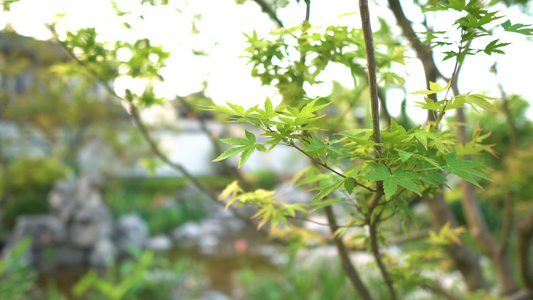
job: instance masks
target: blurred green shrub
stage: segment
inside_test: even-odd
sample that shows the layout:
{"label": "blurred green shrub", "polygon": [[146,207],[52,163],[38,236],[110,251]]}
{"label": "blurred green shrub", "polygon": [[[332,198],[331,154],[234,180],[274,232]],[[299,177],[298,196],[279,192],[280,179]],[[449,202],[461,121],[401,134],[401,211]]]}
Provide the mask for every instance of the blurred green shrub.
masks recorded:
{"label": "blurred green shrub", "polygon": [[96,299],[120,300],[125,299],[131,300],[158,299],[169,299],[170,296],[179,292],[178,287],[185,288],[184,294],[182,299],[188,299],[200,290],[201,281],[199,279],[200,269],[195,265],[189,262],[181,261],[174,263],[170,263],[165,257],[157,256],[151,251],[141,251],[137,249],[129,249],[133,259],[124,262],[107,270],[105,276],[100,276],[93,270],[88,272],[74,287],[72,291],[74,296],[78,299],[85,299],[89,300]]}
{"label": "blurred green shrub", "polygon": [[40,193],[35,192],[30,190],[26,192],[21,192],[14,195],[12,197],[6,204],[2,212],[2,224],[5,228],[10,230],[14,228],[17,217],[21,215],[40,214],[47,213],[49,210],[46,194]]}
{"label": "blurred green shrub", "polygon": [[[199,197],[194,196],[190,199],[177,199],[177,193],[186,186],[186,181],[182,178],[150,178],[146,179],[115,179],[108,182],[104,189],[104,199],[110,208],[112,213],[115,217],[134,212],[139,214],[148,224],[151,235],[170,231],[174,229],[178,226],[188,221],[194,221],[202,219],[207,215],[207,211]],[[231,182],[226,178],[218,178],[211,180],[208,178],[201,179],[205,182],[216,187]]]}
{"label": "blurred green shrub", "polygon": [[10,197],[5,199],[4,208],[2,212],[2,225],[6,229],[13,229],[17,216],[27,214],[40,214],[48,212],[47,194],[52,189],[55,182],[67,176],[67,168],[62,165],[54,159],[20,157],[13,161],[7,168],[7,180],[4,176],[0,176],[1,191],[10,191]]}
{"label": "blurred green shrub", "polygon": [[349,284],[340,266],[328,264],[316,264],[312,266],[297,266],[292,263],[288,263],[284,268],[283,272],[261,272],[248,268],[240,271],[237,277],[240,286],[244,291],[244,299],[273,300],[299,300],[303,299],[310,300],[337,299],[359,299],[353,289]]}
{"label": "blurred green shrub", "polygon": [[25,252],[31,246],[31,239],[27,238],[21,241],[10,253],[8,256],[2,258],[0,262],[0,299],[18,300],[35,299],[39,299],[39,292],[36,286],[37,278],[37,274],[22,258]]}
{"label": "blurred green shrub", "polygon": [[[487,223],[488,226],[491,231],[495,231],[500,229],[501,223],[501,216],[496,213],[490,206],[486,201],[480,201],[478,202],[482,214]],[[459,199],[449,202],[449,204],[453,213],[458,222],[459,226],[467,226],[467,222],[461,202]]]}
{"label": "blurred green shrub", "polygon": [[260,188],[269,190],[273,190],[278,183],[278,180],[275,172],[268,170],[264,170],[262,171],[258,171],[251,174],[250,173],[251,180],[255,182]]}
{"label": "blurred green shrub", "polygon": [[[51,189],[57,180],[65,178],[67,175],[67,169],[54,159],[19,157],[8,166],[9,183],[3,182],[4,177],[0,177],[2,189],[6,188],[13,193],[25,192],[30,190],[37,192],[48,193]],[[8,187],[4,186],[8,183]]]}

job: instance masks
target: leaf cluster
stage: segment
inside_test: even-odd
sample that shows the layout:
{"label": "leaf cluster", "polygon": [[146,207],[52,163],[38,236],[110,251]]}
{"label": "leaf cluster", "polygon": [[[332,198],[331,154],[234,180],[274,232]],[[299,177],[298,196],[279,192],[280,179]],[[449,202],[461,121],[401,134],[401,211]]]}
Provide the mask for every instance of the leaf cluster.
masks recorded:
{"label": "leaf cluster", "polygon": [[[270,37],[260,38],[255,31],[250,35],[245,35],[250,46],[245,50],[247,56],[253,65],[252,76],[259,78],[263,85],[271,85],[277,87],[285,102],[290,105],[298,107],[300,100],[307,98],[302,83],[316,84],[320,83],[319,76],[330,63],[337,63],[346,66],[350,71],[353,77],[365,77],[366,54],[361,29],[352,28],[344,26],[312,27],[307,24],[295,27],[278,29],[272,33]],[[380,46],[376,54],[381,78],[386,85],[399,85],[404,82],[402,77],[391,71],[391,67],[395,63],[403,64],[405,58],[403,46],[398,42],[390,38],[390,29],[385,20],[380,19],[380,30],[376,32],[377,42]]]}
{"label": "leaf cluster", "polygon": [[[480,52],[484,52],[488,55],[497,54],[505,54],[503,48],[509,45],[509,42],[500,42],[500,38],[494,38],[494,31],[501,28],[505,32],[512,32],[525,35],[533,35],[533,29],[529,25],[517,23],[513,25],[508,18],[505,22],[499,23],[496,21],[504,17],[497,14],[500,12],[488,10],[489,4],[479,0],[468,1],[464,0],[452,0],[443,2],[437,2],[432,6],[423,9],[424,12],[445,11],[454,11],[460,13],[461,17],[456,20],[454,24],[460,33],[461,38],[459,41],[459,51],[446,51],[444,60],[457,57],[459,62],[463,61],[465,56],[470,55],[474,55]],[[441,46],[450,46],[455,44],[449,40],[451,31],[431,31],[423,32],[425,36],[425,42],[430,43],[432,47]],[[481,37],[491,37],[490,42],[486,43],[484,47],[480,48],[471,48],[471,42]]]}
{"label": "leaf cluster", "polygon": [[[330,174],[306,170],[304,178],[300,183],[318,191],[308,208],[313,210],[345,201],[347,196],[367,193],[376,182],[383,182],[385,198],[392,201],[394,206],[414,218],[404,199],[400,195],[408,192],[420,195],[431,193],[446,185],[446,174],[453,174],[479,186],[478,178],[489,180],[480,170],[482,166],[479,162],[459,159],[458,155],[476,154],[482,151],[490,151],[490,146],[481,143],[488,135],[482,135],[479,128],[475,131],[473,140],[464,146],[458,142],[456,137],[448,131],[439,131],[433,126],[417,127],[407,130],[393,120],[390,128],[382,131],[382,155],[378,160],[374,155],[374,142],[370,129],[354,129],[338,133],[334,139],[319,137],[321,129],[311,124],[321,117],[320,110],[326,108],[329,103],[317,104],[320,99],[315,99],[299,110],[289,106],[273,107],[271,101],[266,99],[263,110],[256,106],[246,110],[240,106],[228,103],[228,107],[212,107],[216,110],[232,114],[235,121],[247,122],[263,130],[263,137],[267,140],[262,144],[258,144],[255,135],[245,130],[245,138],[231,138],[221,140],[227,144],[237,146],[224,152],[215,161],[222,160],[241,153],[239,167],[243,164],[255,150],[264,151],[269,144],[269,150],[281,143],[296,148],[314,161],[316,165],[331,170]],[[284,221],[283,216],[291,215],[275,204],[273,193],[245,193],[234,186],[223,194],[233,194],[229,204],[238,200],[242,203],[257,203],[255,199],[261,199],[263,210],[256,216]],[[445,90],[437,84],[431,84],[431,90],[420,92],[435,93]],[[367,204],[364,196],[356,204],[364,213]],[[343,197],[331,197],[338,191],[345,193]]]}
{"label": "leaf cluster", "polygon": [[235,180],[232,184],[228,185],[224,191],[220,194],[219,199],[224,200],[227,198],[226,208],[234,203],[240,206],[249,204],[259,209],[251,218],[262,218],[258,225],[258,230],[269,221],[272,228],[276,227],[280,221],[281,222],[288,226],[291,226],[286,218],[295,217],[296,211],[307,213],[306,205],[297,203],[293,204],[280,203],[275,201],[276,197],[274,195],[275,191],[270,191],[259,189],[253,192],[245,193]]}

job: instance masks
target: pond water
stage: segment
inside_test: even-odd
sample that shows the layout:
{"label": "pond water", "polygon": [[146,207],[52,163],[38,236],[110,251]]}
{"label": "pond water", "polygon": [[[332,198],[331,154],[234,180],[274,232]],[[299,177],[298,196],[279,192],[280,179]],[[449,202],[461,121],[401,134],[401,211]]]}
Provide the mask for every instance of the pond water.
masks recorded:
{"label": "pond water", "polygon": [[[220,238],[217,245],[208,249],[196,246],[188,248],[181,248],[176,246],[167,252],[156,255],[163,255],[173,262],[180,260],[192,261],[199,264],[203,271],[202,274],[209,285],[208,289],[219,291],[227,295],[232,295],[235,284],[232,274],[241,269],[246,268],[250,268],[254,270],[273,270],[277,267],[273,259],[279,260],[281,249],[271,243],[256,231],[250,228],[244,228],[243,230],[236,232],[229,233]],[[83,276],[87,271],[87,268],[73,268],[59,272],[40,274],[38,283],[42,288],[47,289],[51,286],[56,286],[65,296],[72,296],[71,289]]]}

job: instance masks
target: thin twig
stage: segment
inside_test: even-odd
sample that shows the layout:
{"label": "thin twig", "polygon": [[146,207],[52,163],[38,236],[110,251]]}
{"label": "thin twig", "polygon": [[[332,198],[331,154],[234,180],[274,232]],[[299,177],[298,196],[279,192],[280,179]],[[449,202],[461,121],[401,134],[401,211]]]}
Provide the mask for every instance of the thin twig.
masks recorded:
{"label": "thin twig", "polygon": [[[422,43],[416,34],[409,20],[404,13],[399,0],[388,0],[389,6],[395,17],[399,26],[401,27],[403,34],[409,41],[416,52],[418,57],[423,64],[427,85],[429,89],[429,82],[436,82],[440,73],[435,63],[430,45]],[[428,122],[435,121],[435,116],[432,111],[428,111]],[[431,100],[436,101],[436,94],[428,95]]]}
{"label": "thin twig", "polygon": [[261,10],[269,16],[271,20],[275,22],[276,23],[278,27],[282,28],[285,27],[283,23],[278,17],[273,7],[270,6],[266,1],[262,0],[253,0],[254,2],[260,6]]}
{"label": "thin twig", "polygon": [[449,300],[457,300],[461,299],[452,294],[440,285],[436,283],[423,282],[418,284],[420,285],[420,286],[427,289],[432,291],[435,293],[440,295]]}
{"label": "thin twig", "polygon": [[[311,156],[302,149],[294,144],[295,143],[291,142],[287,145],[296,149],[303,154],[313,161],[313,163],[317,164],[326,169],[339,176],[343,178],[347,178],[345,175],[335,170],[327,165],[316,159]],[[377,191],[364,185],[354,180],[354,183],[359,186],[367,190],[372,192],[376,192]]]}
{"label": "thin twig", "polygon": [[[301,220],[307,222],[322,226],[331,226],[327,223],[323,223],[312,220],[308,218],[304,218],[295,216],[296,217],[290,217],[290,216],[286,218],[290,219]],[[350,225],[339,225],[336,227],[341,228],[360,228],[366,226],[363,224],[352,224]]]}
{"label": "thin twig", "polygon": [[403,235],[395,237],[392,237],[387,240],[388,243],[393,244],[401,244],[407,242],[424,238],[428,237],[429,233],[429,231],[427,230],[423,230],[406,236]]}
{"label": "thin twig", "polygon": [[[465,46],[459,46],[459,50],[458,51],[456,60],[452,74],[451,78],[450,79],[451,83],[450,86],[446,92],[445,96],[445,100],[450,90],[453,90],[456,97],[459,93],[458,92],[457,83],[457,79],[462,66],[463,65],[461,61],[460,62],[462,52],[467,51],[470,45],[471,41],[470,39]],[[443,118],[444,117],[446,108],[450,100],[446,100],[445,104],[435,123],[437,129],[439,125]],[[459,108],[457,109],[461,109],[463,108]]]}

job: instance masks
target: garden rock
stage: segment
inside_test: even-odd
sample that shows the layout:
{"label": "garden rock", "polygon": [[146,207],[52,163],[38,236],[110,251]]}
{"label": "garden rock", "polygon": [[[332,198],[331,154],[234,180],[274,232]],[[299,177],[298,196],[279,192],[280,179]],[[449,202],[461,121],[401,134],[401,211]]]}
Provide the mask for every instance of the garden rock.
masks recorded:
{"label": "garden rock", "polygon": [[120,254],[124,254],[127,253],[127,247],[133,247],[141,249],[145,247],[148,241],[149,235],[149,229],[147,223],[137,214],[131,214],[120,217],[116,223],[114,234],[115,240]]}
{"label": "garden rock", "polygon": [[221,292],[215,291],[208,291],[203,294],[199,300],[231,300],[231,298],[225,294]]}
{"label": "garden rock", "polygon": [[198,246],[202,254],[210,254],[214,252],[220,241],[223,237],[233,233],[242,231],[246,226],[242,220],[227,217],[219,218],[213,217],[199,222],[190,221],[183,224],[172,232],[172,237],[178,246],[187,248],[188,247]]}
{"label": "garden rock", "polygon": [[94,246],[93,250],[89,256],[89,263],[93,266],[99,267],[108,266],[113,263],[116,256],[117,258],[118,251],[116,247],[110,239],[100,239]]}
{"label": "garden rock", "polygon": [[166,235],[161,234],[153,237],[148,240],[147,244],[147,248],[155,251],[164,252],[170,250],[172,247],[172,240]]}
{"label": "garden rock", "polygon": [[[98,266],[114,260],[116,255],[116,249],[112,242],[113,222],[109,210],[102,200],[99,188],[101,181],[97,176],[84,176],[76,181],[58,181],[49,195],[48,201],[52,212],[46,215],[29,215],[21,216],[17,219],[15,229],[13,234],[4,250],[6,253],[25,236],[31,236],[34,242],[28,252],[28,256],[34,266],[53,270],[64,267],[76,267],[88,264]],[[52,255],[48,254],[51,250]]]}
{"label": "garden rock", "polygon": [[60,244],[66,241],[67,234],[65,224],[57,218],[51,215],[22,215],[17,218],[14,230],[2,252],[2,256],[7,256],[12,249],[25,237],[29,237],[33,240],[32,247],[24,254],[24,260],[31,264],[37,264],[38,257],[35,252],[47,245],[54,243],[55,244]]}
{"label": "garden rock", "polygon": [[87,248],[97,244],[100,240],[107,240],[111,238],[113,228],[112,225],[112,217],[107,207],[102,202],[97,205],[88,205],[76,212],[75,211],[71,217],[71,226],[69,232],[69,239],[75,246]]}

